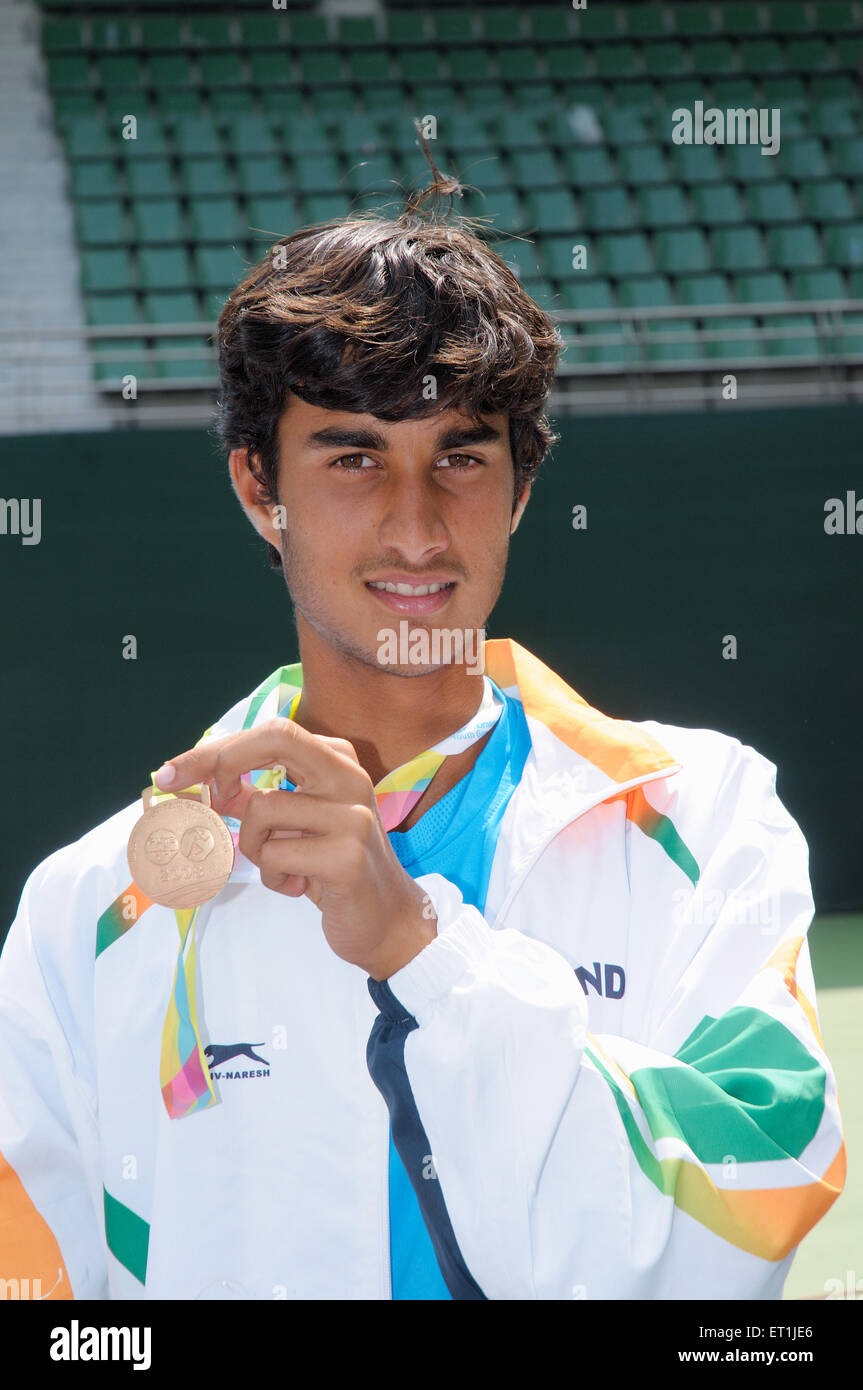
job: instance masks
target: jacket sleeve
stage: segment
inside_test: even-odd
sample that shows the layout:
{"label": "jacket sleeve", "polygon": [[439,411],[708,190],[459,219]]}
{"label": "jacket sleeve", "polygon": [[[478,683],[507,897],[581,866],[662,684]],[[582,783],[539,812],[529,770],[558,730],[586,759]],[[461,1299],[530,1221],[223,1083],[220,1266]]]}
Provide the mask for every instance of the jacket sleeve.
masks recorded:
{"label": "jacket sleeve", "polygon": [[719,779],[706,787],[678,775],[625,795],[625,849],[631,888],[630,955],[649,976],[648,1002],[624,1036],[590,1034],[586,998],[572,966],[559,951],[515,928],[494,929],[438,874],[420,878],[438,913],[438,937],[388,981],[368,983],[380,1011],[367,1046],[370,1073],[389,1106],[394,1141],[407,1168],[449,1290],[458,1299],[779,1298],[797,1244],[833,1203],[844,1185],[845,1153],[834,1078],[819,1032],[806,936],[812,912],[806,841],[775,794],[775,768],[760,755],[721,735],[706,734],[723,749]]}
{"label": "jacket sleeve", "polygon": [[105,1246],[97,1202],[98,1146],[95,1089],[78,1030],[82,1022],[69,1005],[57,961],[40,960],[34,918],[61,908],[60,893],[45,862],[28,881],[0,957],[0,1282],[6,1298],[37,1299],[108,1298]]}

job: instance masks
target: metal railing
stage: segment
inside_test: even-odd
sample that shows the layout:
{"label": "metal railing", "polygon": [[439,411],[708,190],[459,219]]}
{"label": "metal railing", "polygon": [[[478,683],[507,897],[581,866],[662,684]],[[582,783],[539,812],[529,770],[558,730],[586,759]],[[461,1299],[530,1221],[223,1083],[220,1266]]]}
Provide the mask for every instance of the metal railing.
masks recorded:
{"label": "metal railing", "polygon": [[[555,412],[692,407],[720,403],[722,379],[734,375],[741,395],[750,403],[860,399],[863,394],[863,300],[821,300],[793,302],[554,311],[565,345],[549,408]],[[218,383],[212,321],[57,328],[34,326],[0,328],[0,431],[11,433],[15,428],[55,430],[210,421]],[[189,372],[177,371],[177,364],[190,364]]]}

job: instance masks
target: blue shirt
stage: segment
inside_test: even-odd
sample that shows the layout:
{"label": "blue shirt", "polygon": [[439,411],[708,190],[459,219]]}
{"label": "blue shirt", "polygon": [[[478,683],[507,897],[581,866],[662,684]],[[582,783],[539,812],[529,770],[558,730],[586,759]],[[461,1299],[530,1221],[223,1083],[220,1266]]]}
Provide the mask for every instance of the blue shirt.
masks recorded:
{"label": "blue shirt", "polygon": [[[490,872],[504,811],[521,777],[530,747],[530,736],[521,703],[507,697],[495,686],[496,693],[504,700],[504,710],[470,772],[406,832],[390,831],[389,840],[400,863],[413,879],[434,871],[459,887],[465,902],[484,911]],[[392,1295],[393,1300],[447,1300],[451,1297],[439,1269],[414,1191],[390,1134],[389,1185],[390,1236]]]}

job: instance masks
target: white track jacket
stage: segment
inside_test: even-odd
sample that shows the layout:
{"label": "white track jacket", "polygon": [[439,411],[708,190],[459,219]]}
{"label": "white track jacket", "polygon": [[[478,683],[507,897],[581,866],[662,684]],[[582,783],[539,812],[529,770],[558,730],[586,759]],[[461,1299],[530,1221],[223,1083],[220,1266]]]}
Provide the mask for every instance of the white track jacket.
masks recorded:
{"label": "white track jacket", "polygon": [[[198,1018],[220,1098],[210,1109],[171,1121],[159,1093],[160,1037],[179,945],[173,911],[131,899],[122,923],[103,917],[130,881],[125,846],[141,807],[134,802],[32,872],[0,960],[0,1273],[8,1297],[390,1299],[387,1166],[390,1126],[453,1299],[778,1299],[796,1246],[844,1186],[845,1152],[834,1076],[822,1046],[806,937],[813,910],[805,838],[775,794],[775,768],[753,749],[717,732],[608,718],[512,640],[486,644],[486,673],[524,710],[531,750],[500,827],[483,915],[438,873],[419,878],[437,908],[437,938],[386,982],[377,983],[330,951],[314,904],[271,893],[241,855],[226,886],[198,917]],[[207,731],[214,738],[273,716],[263,684]]]}

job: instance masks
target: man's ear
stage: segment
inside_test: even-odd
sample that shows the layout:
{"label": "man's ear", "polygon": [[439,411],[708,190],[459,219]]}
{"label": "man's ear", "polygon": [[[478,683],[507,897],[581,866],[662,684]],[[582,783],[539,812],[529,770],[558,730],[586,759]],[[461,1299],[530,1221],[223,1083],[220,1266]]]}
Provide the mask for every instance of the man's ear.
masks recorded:
{"label": "man's ear", "polygon": [[231,449],[228,459],[230,475],[235,493],[248,518],[260,536],[279,550],[281,526],[277,525],[277,520],[282,514],[269,496],[259,468],[259,462],[256,455],[246,447]]}
{"label": "man's ear", "polygon": [[510,535],[514,534],[517,528],[528,502],[531,491],[531,484],[528,480],[525,484],[519,496],[512,518],[510,528]]}

